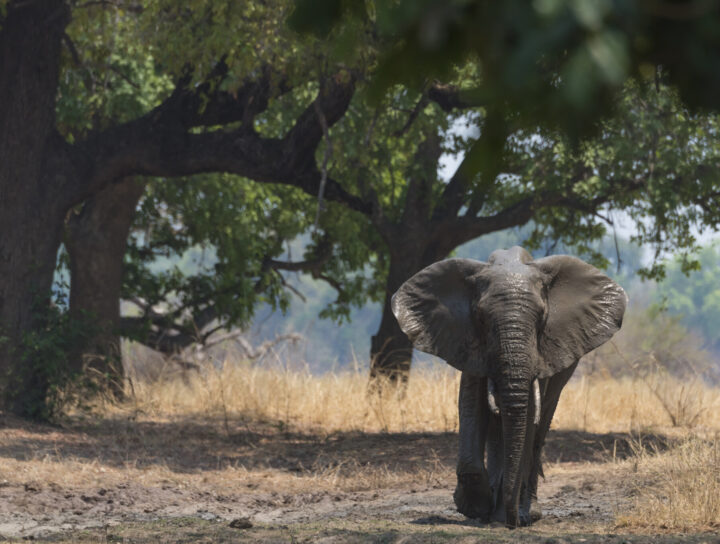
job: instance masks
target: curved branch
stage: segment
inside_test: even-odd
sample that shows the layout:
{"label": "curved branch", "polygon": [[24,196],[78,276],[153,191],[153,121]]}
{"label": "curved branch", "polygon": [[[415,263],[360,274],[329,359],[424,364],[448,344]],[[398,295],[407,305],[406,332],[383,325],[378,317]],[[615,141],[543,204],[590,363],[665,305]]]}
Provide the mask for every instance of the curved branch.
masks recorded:
{"label": "curved branch", "polygon": [[[137,331],[143,331],[149,326],[149,330],[142,342],[152,348],[165,353],[178,351],[194,343],[203,344],[211,334],[203,331],[212,323],[223,318],[222,313],[212,301],[207,300],[204,307],[191,315],[189,320],[182,321],[191,308],[187,306],[180,307],[168,313],[160,313],[153,310],[151,305],[143,304],[144,301],[134,301],[145,306],[145,315],[136,317],[122,317],[120,324],[120,335],[137,336]],[[332,245],[323,239],[318,248],[317,258],[300,261],[282,261],[264,258],[261,270],[261,278],[255,283],[255,291],[260,292],[263,288],[262,275],[271,269],[279,274],[279,270],[308,272],[314,277],[328,281],[321,273],[322,268],[332,255]],[[215,294],[218,295],[232,292],[232,287]],[[296,292],[292,286],[283,282],[286,287]],[[214,329],[222,328],[222,323]]]}
{"label": "curved branch", "polygon": [[[321,178],[315,159],[315,151],[322,138],[322,127],[315,112],[315,103],[321,107],[329,127],[342,117],[354,92],[354,83],[337,76],[321,89],[315,101],[300,116],[295,125],[283,139],[263,138],[254,131],[251,123],[244,123],[236,130],[195,133],[189,129],[204,123],[232,122],[252,117],[267,106],[271,89],[265,78],[247,83],[232,102],[224,93],[216,94],[214,99],[201,111],[197,94],[186,91],[181,83],[164,104],[137,120],[106,130],[70,147],[76,174],[69,182],[75,190],[64,191],[68,207],[82,201],[115,180],[132,175],[170,177],[212,172],[232,173],[263,183],[277,183],[296,187],[317,197]],[[324,194],[326,199],[341,202],[354,210],[371,215],[372,204],[346,191],[335,179],[327,178]],[[222,78],[222,67],[218,67],[216,78]]]}
{"label": "curved branch", "polygon": [[478,98],[476,90],[470,89],[460,89],[459,87],[435,81],[427,88],[427,98],[431,101],[435,102],[439,107],[448,113],[455,109],[467,109],[481,107],[487,104],[487,101]]}

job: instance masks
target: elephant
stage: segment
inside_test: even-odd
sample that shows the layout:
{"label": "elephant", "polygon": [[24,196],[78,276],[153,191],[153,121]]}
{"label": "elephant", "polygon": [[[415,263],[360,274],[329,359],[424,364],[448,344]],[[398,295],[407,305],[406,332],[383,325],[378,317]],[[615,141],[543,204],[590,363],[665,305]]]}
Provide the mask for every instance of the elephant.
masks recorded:
{"label": "elephant", "polygon": [[538,476],[542,476],[541,451],[562,390],[583,355],[606,342],[620,329],[628,299],[624,289],[596,268],[575,257],[560,255],[534,259],[525,249],[517,247],[494,251],[487,262],[456,258],[439,261],[425,268],[406,281],[392,297],[392,310],[402,330],[419,350],[438,356],[461,372],[459,400],[459,451],[454,499],[458,511],[468,517],[504,522],[510,528],[529,524],[542,516],[537,503]]}

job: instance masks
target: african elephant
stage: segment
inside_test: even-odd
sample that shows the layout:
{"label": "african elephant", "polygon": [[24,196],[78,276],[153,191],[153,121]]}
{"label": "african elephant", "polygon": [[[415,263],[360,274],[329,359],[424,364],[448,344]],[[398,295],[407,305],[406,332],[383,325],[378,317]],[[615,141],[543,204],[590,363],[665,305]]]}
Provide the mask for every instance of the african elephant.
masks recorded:
{"label": "african elephant", "polygon": [[[454,498],[458,511],[471,518],[502,521],[509,527],[527,524],[540,517],[536,496],[538,475],[542,475],[541,450],[562,389],[572,374],[581,356],[606,342],[621,326],[628,297],[621,287],[594,267],[572,256],[553,256],[534,260],[528,252],[519,247],[493,252],[487,263],[466,259],[450,259],[431,264],[406,281],[393,296],[392,309],[401,327],[417,349],[440,357],[462,372],[459,399],[460,430],[456,488]],[[484,463],[487,445],[487,469]]]}

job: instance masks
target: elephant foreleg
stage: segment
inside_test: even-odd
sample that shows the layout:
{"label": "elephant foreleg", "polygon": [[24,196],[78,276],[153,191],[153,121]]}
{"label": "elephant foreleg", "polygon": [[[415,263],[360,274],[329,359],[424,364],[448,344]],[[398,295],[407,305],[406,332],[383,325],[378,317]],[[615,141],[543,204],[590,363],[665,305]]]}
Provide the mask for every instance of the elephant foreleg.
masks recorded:
{"label": "elephant foreleg", "polygon": [[542,466],[542,449],[563,388],[572,375],[578,362],[574,364],[548,379],[540,380],[540,388],[541,404],[540,419],[535,434],[533,449],[533,463],[529,479],[529,498],[531,502],[530,511],[531,519],[536,520],[541,518],[541,511],[537,502],[537,490],[539,475],[544,476]]}
{"label": "elephant foreleg", "polygon": [[459,421],[460,425],[459,442],[459,455],[457,469],[457,486],[453,497],[459,512],[471,518],[489,519],[493,504],[488,475],[484,462],[484,456],[488,425],[487,386],[486,378],[479,378],[463,373],[461,379],[459,401]]}

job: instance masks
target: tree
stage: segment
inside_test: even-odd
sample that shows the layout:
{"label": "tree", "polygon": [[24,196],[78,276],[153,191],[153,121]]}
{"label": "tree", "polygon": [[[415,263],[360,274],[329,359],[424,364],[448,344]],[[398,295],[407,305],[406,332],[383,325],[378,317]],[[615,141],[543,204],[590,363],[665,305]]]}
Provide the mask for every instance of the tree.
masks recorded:
{"label": "tree", "polygon": [[[476,84],[463,90],[464,99],[484,103],[497,113],[490,135],[473,150],[480,168],[487,150],[501,146],[519,116],[526,122],[558,129],[575,139],[596,131],[597,121],[610,115],[626,81],[632,77],[653,78],[659,67],[679,91],[683,101],[691,107],[717,109],[720,105],[720,6],[711,3],[603,2],[568,0],[529,2],[515,0],[499,3],[486,0],[461,0],[450,3],[438,0],[357,3],[340,0],[328,0],[321,3],[299,0],[290,20],[295,29],[322,37],[333,43],[340,54],[363,40],[361,33],[349,33],[346,29],[354,25],[375,29],[379,62],[370,92],[377,100],[391,85],[402,84],[420,90],[433,80],[448,81],[456,67],[471,63],[483,76]],[[513,124],[502,120],[512,115]]]}
{"label": "tree", "polygon": [[[525,244],[532,248],[551,238],[584,253],[592,252],[589,242],[602,236],[616,209],[629,214],[640,224],[636,242],[653,244],[661,252],[677,247],[693,246],[692,225],[717,225],[718,152],[711,135],[716,132],[717,117],[694,115],[680,103],[675,92],[668,87],[634,83],[627,86],[615,116],[602,124],[596,135],[574,143],[562,133],[541,127],[517,129],[508,139],[497,161],[501,173],[490,180],[482,174],[470,176],[467,164],[473,160],[467,152],[479,141],[471,132],[442,139],[441,135],[452,122],[476,122],[473,115],[482,115],[482,110],[454,108],[446,112],[426,94],[417,96],[398,89],[364,114],[356,104],[331,131],[334,139],[343,143],[342,154],[346,159],[331,174],[368,200],[373,210],[368,217],[386,246],[371,261],[378,284],[383,284],[385,306],[381,326],[373,341],[374,369],[376,373],[403,373],[408,369],[411,345],[399,331],[389,308],[391,296],[403,281],[426,265],[449,255],[457,246],[485,234],[534,221],[535,229]],[[465,158],[447,183],[438,177],[438,162],[442,154],[466,151]],[[371,111],[382,112],[375,118]]]}
{"label": "tree", "polygon": [[703,248],[696,256],[700,262],[700,269],[688,273],[683,271],[686,267],[681,258],[675,258],[666,267],[667,274],[663,281],[658,283],[654,302],[676,316],[689,328],[703,337],[706,347],[717,353],[720,348],[720,334],[717,329],[716,324],[720,318],[720,292],[718,278],[718,267],[720,260],[717,247],[713,245]]}
{"label": "tree", "polygon": [[109,186],[84,202],[82,208],[68,216],[65,243],[68,255],[70,278],[69,315],[76,321],[92,320],[96,326],[93,334],[83,342],[76,342],[70,355],[71,368],[67,370],[73,374],[79,374],[91,367],[101,376],[116,397],[122,394],[124,383],[119,337],[120,315],[120,296],[123,279],[123,262],[126,251],[126,243],[137,204],[144,190],[144,184],[132,177]]}
{"label": "tree", "polygon": [[[0,370],[5,408],[21,415],[36,415],[43,404],[49,385],[36,364],[23,358],[23,343],[42,322],[32,310],[48,298],[66,212],[115,182],[133,176],[178,176],[213,171],[233,172],[259,181],[293,185],[316,196],[321,178],[313,153],[324,135],[317,111],[321,111],[328,126],[332,126],[346,109],[355,87],[355,76],[347,69],[310,70],[300,66],[302,82],[319,81],[316,98],[306,106],[282,138],[262,137],[252,122],[273,97],[290,90],[298,81],[286,54],[299,52],[297,47],[287,48],[277,22],[282,21],[283,3],[267,2],[260,6],[240,6],[233,3],[181,6],[173,2],[149,2],[143,6],[89,3],[76,5],[62,0],[3,1],[0,30],[0,227],[4,235],[0,241],[0,322],[3,340],[0,350]],[[156,93],[160,100],[146,104],[142,114],[106,125],[89,117],[87,125],[67,131],[56,111],[58,100],[72,97],[62,93],[61,83],[82,79],[89,97],[101,98],[107,75],[119,68],[108,60],[113,54],[154,61],[173,83],[169,91]],[[344,200],[349,207],[362,207],[361,203],[330,179],[325,186],[326,200]],[[77,44],[90,43],[93,63],[84,64]],[[230,40],[239,34],[248,41]]]}
{"label": "tree", "polygon": [[[627,209],[639,222],[637,241],[653,243],[659,254],[671,247],[693,247],[692,225],[717,226],[717,158],[713,143],[715,117],[703,117],[697,108],[717,108],[720,84],[716,53],[720,45],[720,9],[713,6],[570,2],[487,2],[483,0],[374,3],[364,5],[336,0],[320,4],[300,0],[290,20],[295,28],[336,42],[339,51],[349,51],[347,27],[353,23],[377,30],[379,59],[369,93],[374,105],[399,86],[420,93],[419,110],[435,97],[438,89],[455,91],[436,103],[452,108],[483,105],[482,113],[474,118],[481,134],[467,150],[463,164],[428,211],[411,205],[402,218],[412,217],[411,207],[420,212],[414,226],[373,219],[380,232],[419,232],[418,240],[431,240],[433,233],[442,233],[443,244],[452,247],[464,234],[446,234],[450,224],[458,231],[480,235],[493,223],[509,226],[526,222],[533,215],[539,228],[528,244],[535,245],[544,231],[584,245],[583,238],[595,238],[602,229],[595,218],[604,216],[610,222],[609,209]],[[644,92],[654,83],[657,90],[672,82],[692,111],[673,95],[672,104],[663,106]],[[698,139],[683,139],[686,148],[674,141],[670,124],[680,122],[682,134],[694,133]],[[640,82],[634,105],[629,104],[625,86],[632,75]],[[409,354],[406,340],[391,346],[402,360]],[[385,328],[397,338],[386,302]],[[637,138],[645,156],[625,140],[629,133]],[[623,114],[640,123],[641,131],[623,123]],[[696,142],[709,151],[707,158],[695,153]],[[658,264],[645,273],[659,277],[663,270]],[[476,76],[457,80],[462,71]],[[428,245],[416,254],[434,253]],[[615,146],[609,137],[621,139],[622,145]],[[389,367],[401,364],[389,356]],[[406,254],[395,262],[411,262]],[[390,285],[396,284],[391,264]],[[515,159],[503,156],[508,147]],[[544,151],[537,141],[550,143]],[[535,165],[524,171],[522,163]],[[448,253],[442,248],[434,256]]]}
{"label": "tree", "polygon": [[[716,118],[690,113],[666,85],[628,84],[615,117],[604,123],[598,134],[575,144],[561,133],[541,127],[517,129],[507,141],[497,161],[502,173],[490,184],[483,175],[470,176],[469,155],[446,184],[437,173],[442,153],[467,153],[478,141],[472,131],[449,135],[448,128],[457,123],[473,124],[485,109],[463,102],[457,86],[433,84],[421,95],[400,88],[388,94],[380,105],[368,106],[359,95],[352,98],[346,113],[328,132],[333,146],[327,177],[359,201],[361,213],[348,216],[335,204],[320,216],[322,229],[342,241],[323,267],[336,263],[322,274],[340,289],[341,296],[326,314],[337,317],[347,312],[347,305],[365,299],[384,301],[383,317],[371,347],[374,374],[407,375],[412,349],[389,310],[390,297],[400,284],[424,266],[449,255],[458,246],[481,235],[534,221],[535,227],[526,243],[532,248],[549,238],[585,253],[592,253],[589,243],[602,236],[615,208],[630,214],[641,227],[637,242],[653,242],[659,251],[692,246],[691,226],[716,224],[717,217],[710,203],[717,198],[715,170],[718,155],[707,135],[716,131]],[[202,305],[215,296],[207,287],[189,315],[199,319],[184,325],[183,342],[199,336],[192,331],[208,321]],[[160,336],[169,342],[179,330],[163,315],[153,320]],[[228,216],[211,212],[212,221],[203,228],[208,233],[228,229]],[[370,281],[350,281],[363,266],[369,267]],[[471,71],[457,74],[458,81],[478,79]],[[176,281],[162,292],[178,291],[180,284]],[[190,218],[203,215],[189,210],[179,214]],[[148,298],[156,303],[167,297],[155,295]],[[206,197],[213,192],[197,186]],[[149,285],[133,278],[132,285]],[[693,207],[704,201],[705,211]]]}
{"label": "tree", "polygon": [[[141,5],[121,3],[74,3],[67,0],[5,0],[0,18],[0,173],[0,325],[4,339],[0,352],[5,407],[28,416],[44,399],[48,385],[40,369],[22,355],[28,334],[44,324],[32,310],[47,299],[67,211],[122,180],[141,176],[178,177],[210,172],[228,172],[261,182],[291,186],[332,202],[320,219],[321,226],[340,224],[361,236],[343,251],[362,256],[372,272],[371,282],[353,282],[357,289],[340,297],[336,311],[361,293],[386,299],[407,276],[472,237],[536,219],[539,226],[571,242],[598,236],[601,230],[593,215],[603,213],[609,203],[654,217],[657,245],[692,242],[689,237],[666,239],[665,234],[687,233],[686,225],[695,220],[715,224],[714,152],[699,155],[704,160],[678,172],[656,156],[657,141],[642,138],[643,155],[634,154],[632,145],[620,150],[628,160],[621,169],[608,166],[607,158],[618,152],[602,137],[623,127],[597,128],[600,152],[593,151],[591,139],[579,129],[569,141],[544,112],[560,114],[569,98],[561,91],[574,79],[566,75],[558,88],[555,65],[537,75],[526,91],[510,84],[518,79],[487,77],[491,66],[504,69],[536,67],[537,54],[514,66],[515,50],[503,36],[483,49],[494,60],[480,71],[466,56],[446,57],[442,83],[423,76],[420,86],[380,86],[380,111],[360,100],[357,91],[374,71],[376,54],[397,42],[383,30],[382,9],[374,21],[341,23],[336,33],[350,48],[329,51],[323,42],[290,38],[283,23],[289,4],[282,0],[253,3],[222,2],[181,4],[170,0],[151,0]],[[383,324],[375,340],[376,369],[391,375],[406,368],[409,346],[398,333],[387,304]],[[672,123],[680,123],[690,150],[699,142],[706,148],[707,136],[692,132],[698,117],[689,112],[652,108],[645,133],[663,139]],[[274,100],[312,90],[277,133],[265,132],[262,117]],[[437,164],[443,150],[466,152],[464,162],[447,184],[437,178]],[[527,17],[515,18],[498,6],[499,30],[513,30],[520,21],[542,31],[548,23],[518,4]],[[442,139],[450,122],[470,115],[482,129],[479,136]],[[144,65],[151,74],[140,87],[127,73]],[[563,8],[558,24],[569,14],[572,29],[585,22],[579,15]],[[332,142],[337,163],[323,160],[325,136]],[[354,277],[340,259],[327,261],[335,273]],[[582,26],[580,48],[592,54],[586,42],[596,31]],[[567,108],[568,119],[590,120],[577,108]],[[476,92],[491,81],[500,82],[493,95]],[[673,191],[673,179],[689,180],[688,190]],[[565,51],[564,38],[539,51]],[[686,27],[681,36],[688,43],[697,37]],[[683,212],[680,222],[669,217],[668,209]],[[123,81],[133,90],[112,94]],[[641,103],[655,104],[655,98],[639,94]],[[603,78],[585,103],[592,105]],[[615,51],[605,38],[599,51]],[[598,75],[608,62],[591,64]],[[138,108],[125,108],[128,97]],[[448,18],[439,17],[441,31]]]}

